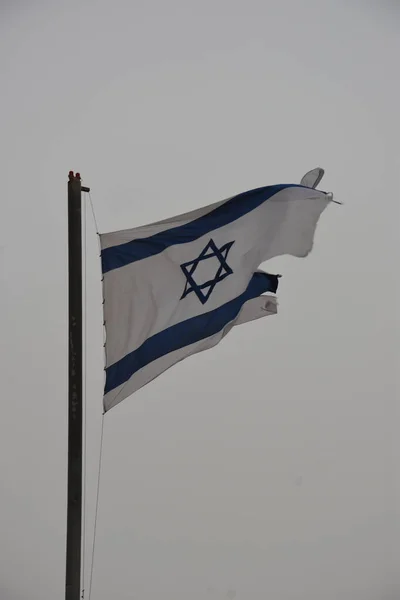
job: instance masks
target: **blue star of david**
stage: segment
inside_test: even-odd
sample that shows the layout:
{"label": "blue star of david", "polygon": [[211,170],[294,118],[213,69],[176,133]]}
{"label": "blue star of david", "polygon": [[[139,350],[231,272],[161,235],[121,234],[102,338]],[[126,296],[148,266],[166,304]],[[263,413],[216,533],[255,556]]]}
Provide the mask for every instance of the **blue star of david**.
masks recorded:
{"label": "blue star of david", "polygon": [[[229,251],[234,243],[234,241],[225,244],[220,248],[217,247],[214,241],[211,239],[196,259],[180,265],[183,272],[187,280],[184,291],[180,299],[182,299],[192,292],[196,294],[201,303],[205,304],[211,295],[216,285],[234,272],[229,266],[226,261]],[[217,258],[220,263],[214,278],[200,284],[196,282],[193,276],[200,262],[214,257]]]}

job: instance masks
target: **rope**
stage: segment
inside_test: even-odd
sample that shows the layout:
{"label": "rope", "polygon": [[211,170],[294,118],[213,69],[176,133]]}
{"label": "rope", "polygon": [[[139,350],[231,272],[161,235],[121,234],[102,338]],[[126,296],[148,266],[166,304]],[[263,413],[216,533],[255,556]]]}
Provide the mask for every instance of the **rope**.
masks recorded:
{"label": "rope", "polygon": [[[104,357],[103,355],[104,363],[104,375],[105,375],[107,360],[106,337],[106,332],[105,328],[106,322],[104,316],[104,302],[105,304],[104,295],[104,276],[103,273],[101,278],[102,286],[102,290],[103,298],[102,302],[103,306],[103,345]],[[92,197],[89,191],[89,198],[91,209],[96,231],[97,236],[98,240],[99,256],[101,259],[101,250],[100,235],[93,203]],[[121,393],[121,389],[119,393]]]}
{"label": "rope", "polygon": [[104,427],[104,412],[102,415],[101,436],[100,439],[100,451],[99,458],[98,475],[97,482],[96,505],[95,512],[94,529],[92,549],[91,558],[91,567],[89,585],[89,589],[88,600],[92,599],[91,598],[92,586],[94,566],[94,561],[96,538],[97,531],[98,509],[99,505],[100,485],[101,473],[102,461],[103,449]]}
{"label": "rope", "polygon": [[[98,517],[99,505],[100,489],[102,466],[104,430],[104,413],[103,411],[102,418],[100,440],[100,446],[98,467],[97,482],[96,499],[94,523],[93,539],[90,559],[91,563],[89,580],[88,595],[88,600],[91,599],[95,557]],[[89,192],[88,194],[91,211],[98,241],[99,253],[99,258],[101,255],[100,235],[95,211],[91,193]],[[85,428],[86,426],[86,412],[85,414]],[[103,336],[104,334],[104,324],[103,322]],[[83,589],[82,598],[83,598],[84,591]],[[86,451],[86,444],[85,449]],[[86,469],[85,474],[86,476]]]}
{"label": "rope", "polygon": [[96,217],[94,209],[93,201],[92,200],[91,193],[89,192],[88,194],[92,213],[94,221],[96,232],[98,236],[100,235]]}

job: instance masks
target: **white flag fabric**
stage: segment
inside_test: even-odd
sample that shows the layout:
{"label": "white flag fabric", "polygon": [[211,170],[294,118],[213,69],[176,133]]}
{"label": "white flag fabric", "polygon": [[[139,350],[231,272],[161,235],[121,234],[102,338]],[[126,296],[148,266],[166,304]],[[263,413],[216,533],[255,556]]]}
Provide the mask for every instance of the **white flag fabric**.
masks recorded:
{"label": "white flag fabric", "polygon": [[324,170],[321,168],[316,168],[306,173],[301,180],[300,185],[307,187],[314,188],[316,188],[324,175]]}
{"label": "white flag fabric", "polygon": [[215,346],[233,326],[276,313],[278,277],[259,270],[259,264],[284,253],[303,258],[312,250],[315,231],[319,218],[333,196],[310,187],[291,184],[276,185],[251,190],[215,204],[160,222],[133,229],[101,234],[104,306],[104,317],[106,333],[106,378],[103,410],[108,410],[184,358]]}

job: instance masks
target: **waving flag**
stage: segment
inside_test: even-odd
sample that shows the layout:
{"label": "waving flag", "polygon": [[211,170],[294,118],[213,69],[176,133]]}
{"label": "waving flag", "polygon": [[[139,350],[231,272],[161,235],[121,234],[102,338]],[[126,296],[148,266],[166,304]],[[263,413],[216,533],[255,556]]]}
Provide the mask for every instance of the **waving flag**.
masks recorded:
{"label": "waving flag", "polygon": [[286,184],[264,187],[245,192],[218,203],[150,225],[101,235],[105,327],[106,331],[106,379],[103,409],[108,410],[172,366],[190,355],[215,346],[233,326],[276,313],[276,296],[278,277],[259,270],[259,265],[270,258],[285,254],[304,257],[311,251],[317,222],[322,212],[332,199],[331,195],[314,189],[324,173],[320,168],[305,175],[300,185]]}

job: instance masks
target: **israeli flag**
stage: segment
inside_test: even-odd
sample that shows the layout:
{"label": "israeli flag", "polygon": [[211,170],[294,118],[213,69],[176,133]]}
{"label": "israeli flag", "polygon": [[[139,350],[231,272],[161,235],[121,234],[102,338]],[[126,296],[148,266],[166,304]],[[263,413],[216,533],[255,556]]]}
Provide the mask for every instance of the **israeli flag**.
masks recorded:
{"label": "israeli flag", "polygon": [[307,174],[300,185],[289,184],[264,187],[245,192],[218,203],[150,225],[101,235],[105,327],[106,331],[106,378],[103,410],[108,410],[184,358],[217,345],[233,326],[276,313],[276,296],[278,277],[257,269],[261,263],[276,256],[286,254],[304,257],[311,251],[317,222],[322,212],[332,199],[332,195],[313,189],[321,177],[322,169],[317,169]]}

